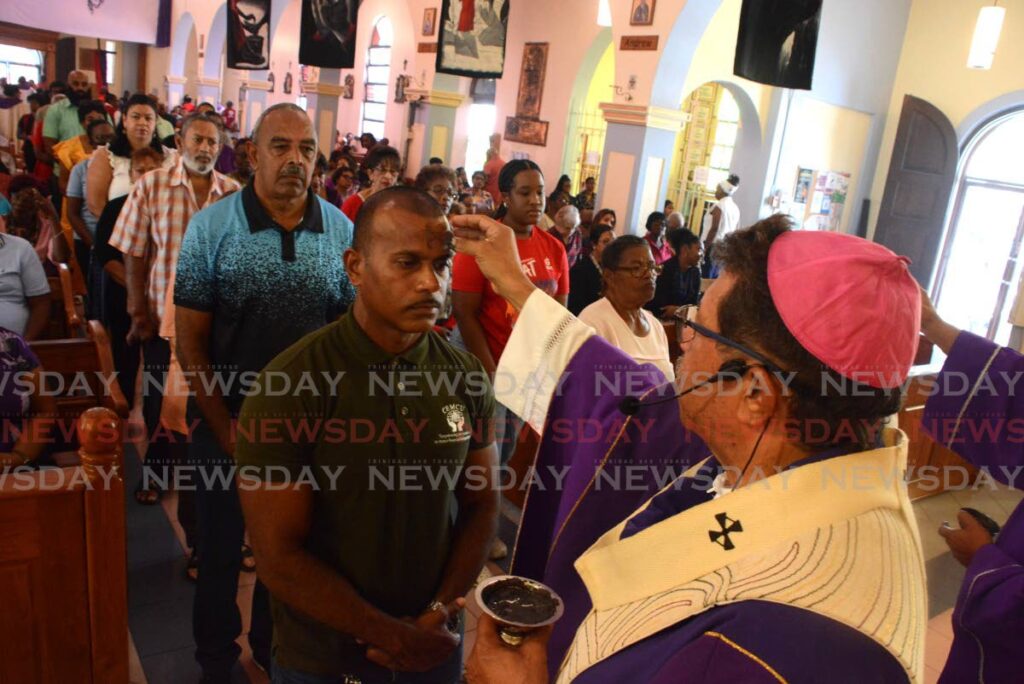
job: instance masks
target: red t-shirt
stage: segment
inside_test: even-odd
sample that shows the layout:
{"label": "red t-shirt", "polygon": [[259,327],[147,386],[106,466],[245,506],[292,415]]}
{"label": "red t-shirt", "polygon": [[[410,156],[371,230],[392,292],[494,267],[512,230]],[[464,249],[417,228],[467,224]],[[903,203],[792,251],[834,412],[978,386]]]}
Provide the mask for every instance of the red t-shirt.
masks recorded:
{"label": "red t-shirt", "polygon": [[[483,329],[493,359],[497,363],[509,339],[517,314],[516,310],[495,292],[479,268],[473,257],[460,253],[455,256],[453,264],[452,289],[456,291],[482,294],[478,318]],[[516,241],[523,272],[536,286],[551,296],[567,295],[569,291],[569,268],[565,249],[560,241],[534,225],[529,238],[521,238]]]}
{"label": "red t-shirt", "polygon": [[354,223],[364,201],[360,194],[357,192],[344,201],[341,207],[341,211]]}

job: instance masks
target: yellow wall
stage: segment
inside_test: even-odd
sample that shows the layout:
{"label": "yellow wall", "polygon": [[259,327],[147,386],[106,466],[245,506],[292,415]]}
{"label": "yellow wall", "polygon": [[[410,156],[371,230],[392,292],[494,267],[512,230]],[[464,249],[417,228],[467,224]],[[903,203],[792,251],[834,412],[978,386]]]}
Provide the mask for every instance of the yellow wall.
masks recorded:
{"label": "yellow wall", "polygon": [[1010,4],[1007,8],[1003,28],[992,69],[987,71],[970,70],[965,65],[979,9],[991,3],[981,0],[914,0],[898,68],[879,159],[871,194],[873,210],[869,229],[873,232],[884,188],[903,99],[907,94],[924,99],[937,107],[957,126],[976,108],[1002,95],[1024,88],[1024,5]]}
{"label": "yellow wall", "polygon": [[772,88],[734,76],[733,69],[740,12],[742,0],[724,0],[709,25],[699,44],[690,69],[687,75],[680,103],[693,91],[705,83],[713,81],[726,81],[738,83],[752,100],[764,125],[763,106],[767,101],[767,94]]}
{"label": "yellow wall", "polygon": [[585,111],[599,111],[598,107],[599,103],[610,101],[613,92],[611,87],[614,83],[615,71],[615,52],[613,45],[609,44],[594,71],[585,102]]}
{"label": "yellow wall", "polygon": [[858,175],[863,164],[872,117],[867,114],[846,108],[837,107],[802,94],[794,95],[790,110],[786,136],[780,156],[775,187],[782,192],[783,201],[792,201],[799,167],[809,168],[819,172],[844,172],[851,175],[847,202],[841,218],[840,231],[848,231],[850,218],[855,214],[856,207],[850,206],[850,201],[855,197],[859,181]]}

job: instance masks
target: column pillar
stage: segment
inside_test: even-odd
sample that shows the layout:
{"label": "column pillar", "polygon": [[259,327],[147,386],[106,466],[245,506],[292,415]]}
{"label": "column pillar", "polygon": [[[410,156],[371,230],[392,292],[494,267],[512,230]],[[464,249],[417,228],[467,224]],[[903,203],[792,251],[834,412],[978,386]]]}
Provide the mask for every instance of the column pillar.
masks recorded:
{"label": "column pillar", "polygon": [[307,111],[317,133],[320,150],[324,155],[329,157],[335,144],[339,105],[339,98],[343,95],[344,88],[341,84],[341,69],[320,68],[318,82],[302,82],[301,90],[307,101]]}
{"label": "column pillar", "polygon": [[406,161],[407,175],[414,175],[433,156],[444,159],[447,165],[452,163],[452,145],[455,131],[457,110],[467,99],[464,94],[442,90],[409,89],[405,91],[410,101],[418,101],[418,106],[410,135],[411,141]]}
{"label": "column pillar", "polygon": [[181,103],[184,95],[184,91],[187,81],[186,77],[173,75],[165,75],[164,81],[165,93],[165,99],[168,111]]}
{"label": "column pillar", "polygon": [[[270,82],[265,80],[249,80],[244,82],[240,88],[239,100],[237,104],[240,135],[244,137],[250,136],[252,129],[261,113],[266,109],[268,93],[271,86]],[[258,73],[267,74],[266,70]]]}
{"label": "column pillar", "polygon": [[209,102],[215,106],[219,103],[221,86],[221,80],[216,78],[200,77],[196,78],[197,90],[197,96],[198,100],[196,104],[203,102]]}
{"label": "column pillar", "polygon": [[601,103],[600,107],[608,124],[598,191],[599,206],[613,208],[618,216],[618,233],[643,235],[645,219],[649,213],[661,209],[667,190],[677,135],[686,121],[687,115],[684,111],[652,106],[617,103]]}

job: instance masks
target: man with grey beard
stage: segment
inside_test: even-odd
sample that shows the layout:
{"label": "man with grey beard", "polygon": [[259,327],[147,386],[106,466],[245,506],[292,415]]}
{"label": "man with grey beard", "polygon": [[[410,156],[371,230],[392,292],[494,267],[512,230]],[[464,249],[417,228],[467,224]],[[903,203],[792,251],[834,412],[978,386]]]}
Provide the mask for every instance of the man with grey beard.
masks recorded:
{"label": "man with grey beard", "polygon": [[[169,343],[157,335],[164,310],[168,285],[176,265],[183,235],[192,216],[200,210],[239,188],[236,182],[214,170],[214,164],[219,153],[222,124],[219,119],[203,115],[195,115],[185,120],[178,138],[179,160],[169,169],[157,169],[140,177],[126,201],[108,243],[124,254],[128,312],[132,322],[126,341],[142,344],[144,377],[149,381],[143,383],[143,412],[148,435],[152,435],[159,425],[165,377],[170,358]],[[152,466],[167,462],[167,443],[150,440],[142,484],[135,497],[140,504],[155,504],[160,498],[159,492],[149,486]]]}

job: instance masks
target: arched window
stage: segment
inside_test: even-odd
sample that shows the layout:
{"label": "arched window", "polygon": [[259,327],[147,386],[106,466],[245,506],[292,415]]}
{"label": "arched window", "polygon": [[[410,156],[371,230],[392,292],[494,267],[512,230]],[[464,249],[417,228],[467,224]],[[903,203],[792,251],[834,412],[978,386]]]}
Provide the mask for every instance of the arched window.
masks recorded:
{"label": "arched window", "polygon": [[390,91],[389,82],[391,55],[391,50],[393,43],[393,27],[388,17],[382,17],[375,23],[367,56],[364,83],[364,98],[362,108],[362,124],[360,133],[372,133],[378,140],[385,137],[385,128],[387,100]]}
{"label": "arched window", "polygon": [[1016,111],[994,120],[975,134],[964,153],[950,228],[944,243],[933,294],[940,314],[954,325],[1006,346],[1010,335],[1009,313],[1017,295],[1022,272],[1021,245],[1024,234],[1024,165],[1020,161],[1024,156],[1024,111]]}

